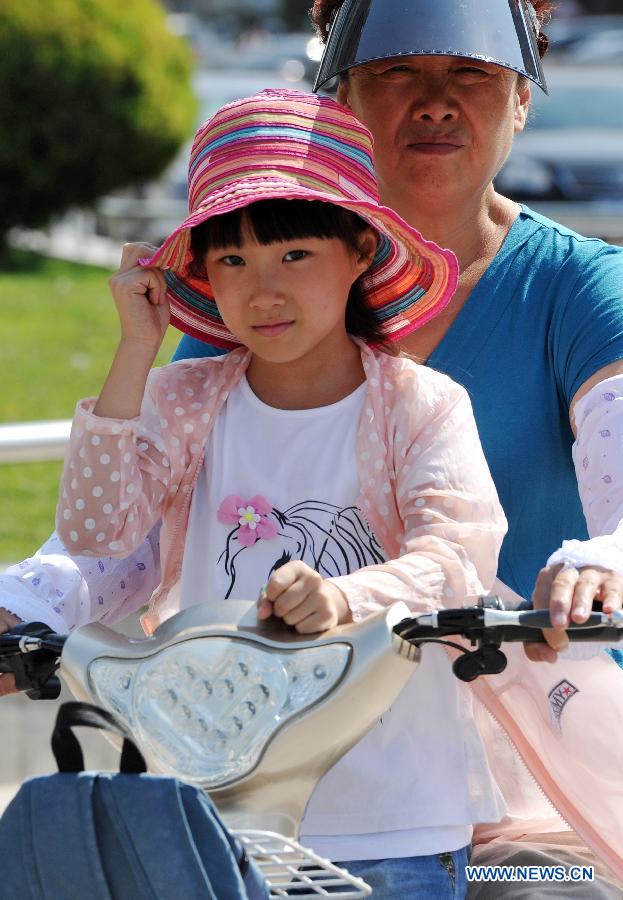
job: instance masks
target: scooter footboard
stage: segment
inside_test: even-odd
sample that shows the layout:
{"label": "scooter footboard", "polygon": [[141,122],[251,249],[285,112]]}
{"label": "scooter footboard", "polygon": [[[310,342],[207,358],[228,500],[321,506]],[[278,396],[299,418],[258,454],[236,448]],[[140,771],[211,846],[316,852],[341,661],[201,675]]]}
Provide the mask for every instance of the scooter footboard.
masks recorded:
{"label": "scooter footboard", "polygon": [[339,895],[340,900],[356,900],[371,896],[372,890],[365,882],[292,840],[274,832],[257,830],[232,830],[232,834],[236,836],[244,846],[246,853],[256,864],[269,887],[271,898],[287,897],[312,898]]}

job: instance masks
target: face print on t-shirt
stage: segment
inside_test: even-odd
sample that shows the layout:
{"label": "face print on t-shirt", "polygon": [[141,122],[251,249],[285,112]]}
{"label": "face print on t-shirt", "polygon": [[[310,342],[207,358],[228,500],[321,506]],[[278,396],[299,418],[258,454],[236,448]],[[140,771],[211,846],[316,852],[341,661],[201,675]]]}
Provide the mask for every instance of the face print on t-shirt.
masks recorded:
{"label": "face print on t-shirt", "polygon": [[230,527],[225,538],[225,547],[218,558],[219,580],[225,575],[227,585],[225,597],[238,597],[237,586],[244,584],[247,590],[250,582],[257,585],[257,593],[275,569],[292,560],[301,560],[324,577],[346,575],[363,567],[383,562],[385,558],[382,549],[356,506],[343,508],[323,501],[306,500],[298,503],[283,511],[274,508],[262,494],[248,499],[231,494],[219,506],[217,517],[219,522]]}

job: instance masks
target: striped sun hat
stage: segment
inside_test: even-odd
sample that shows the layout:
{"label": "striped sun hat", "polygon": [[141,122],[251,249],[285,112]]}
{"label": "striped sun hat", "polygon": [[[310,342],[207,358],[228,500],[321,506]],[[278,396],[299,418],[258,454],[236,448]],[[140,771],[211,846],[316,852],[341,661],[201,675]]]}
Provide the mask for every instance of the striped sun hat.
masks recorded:
{"label": "striped sun hat", "polygon": [[198,130],[192,146],[189,167],[189,215],[150,259],[141,259],[141,265],[164,268],[173,323],[181,331],[227,350],[239,345],[220,317],[208,280],[191,274],[190,229],[211,218],[269,199],[292,199],[331,202],[357,214],[377,230],[379,241],[374,260],[360,281],[364,299],[377,315],[387,340],[400,340],[444,309],[456,287],[458,267],[453,253],[427,241],[392,210],[380,205],[373,166],[371,134],[353,114],[327,97],[290,90],[266,90],[257,95],[235,101],[223,107]]}

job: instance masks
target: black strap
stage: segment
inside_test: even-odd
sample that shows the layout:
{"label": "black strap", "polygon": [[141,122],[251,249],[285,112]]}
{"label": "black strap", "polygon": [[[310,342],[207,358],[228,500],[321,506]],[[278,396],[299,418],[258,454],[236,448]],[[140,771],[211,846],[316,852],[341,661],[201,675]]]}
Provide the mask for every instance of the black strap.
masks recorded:
{"label": "black strap", "polygon": [[108,711],[91,704],[76,701],[63,703],[59,708],[51,740],[52,750],[60,772],[80,772],[84,770],[84,759],[80,743],[71,729],[76,726],[92,727],[113,732],[123,738],[123,743],[119,771],[126,774],[138,774],[148,771],[143,756],[125,730]]}

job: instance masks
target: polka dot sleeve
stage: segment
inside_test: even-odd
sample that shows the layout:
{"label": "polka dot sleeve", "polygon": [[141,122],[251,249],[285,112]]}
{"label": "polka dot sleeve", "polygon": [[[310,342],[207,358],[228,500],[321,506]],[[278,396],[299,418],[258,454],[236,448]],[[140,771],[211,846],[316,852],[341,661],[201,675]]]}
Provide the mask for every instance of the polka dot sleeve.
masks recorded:
{"label": "polka dot sleeve", "polygon": [[186,409],[183,416],[177,416],[166,397],[166,373],[163,369],[152,372],[139,418],[131,420],[117,420],[93,415],[94,399],[83,400],[78,404],[72,427],[69,447],[65,462],[56,517],[56,528],[62,540],[72,554],[120,557],[128,556],[140,545],[161,516],[168,498],[175,492],[184,472]]}
{"label": "polka dot sleeve", "polygon": [[[384,475],[383,455],[371,453],[365,463],[370,495],[385,490],[369,511],[370,517],[385,536],[384,545],[393,547],[392,558],[384,564],[365,568],[334,580],[346,596],[354,619],[358,620],[398,600],[404,601],[415,612],[472,603],[477,596],[490,590],[496,575],[498,553],[507,526],[480,443],[468,396],[464,390],[443,376],[430,372],[416,384],[400,383],[403,394],[412,399],[406,404],[397,404],[390,422],[388,439],[393,451],[391,464]],[[390,523],[396,530],[389,535]]]}
{"label": "polka dot sleeve", "polygon": [[577,427],[577,438],[573,448],[573,455],[580,494],[590,539],[582,541],[575,539],[563,541],[562,546],[546,560],[548,566],[566,563],[575,567],[600,566],[623,575],[623,461],[621,450],[623,443],[623,375],[617,375],[598,383],[575,405],[574,414]]}
{"label": "polka dot sleeve", "polygon": [[580,495],[590,537],[612,533],[623,519],[623,456],[620,451],[623,446],[623,375],[618,375],[601,382],[593,387],[575,406],[574,416],[577,427],[577,438],[572,450]]}

